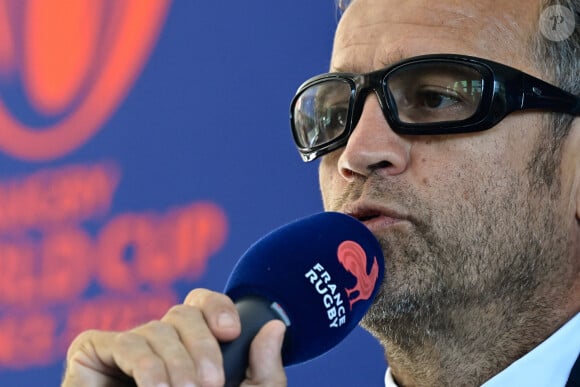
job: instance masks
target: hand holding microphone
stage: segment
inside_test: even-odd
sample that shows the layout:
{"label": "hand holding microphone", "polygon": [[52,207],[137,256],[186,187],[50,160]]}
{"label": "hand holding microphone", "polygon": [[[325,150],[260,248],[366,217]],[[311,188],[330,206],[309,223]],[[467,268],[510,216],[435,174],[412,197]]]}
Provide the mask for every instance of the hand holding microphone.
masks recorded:
{"label": "hand holding microphone", "polygon": [[242,257],[234,269],[226,286],[226,292],[237,304],[242,324],[242,334],[234,341],[222,347],[227,386],[237,386],[243,379],[247,365],[247,354],[251,340],[258,330],[266,321],[278,318],[286,323],[287,330],[282,350],[283,362],[285,366],[304,362],[325,353],[339,343],[354,329],[369,307],[383,279],[384,261],[379,243],[364,225],[352,217],[338,213],[327,212],[314,215],[286,225],[268,234],[253,245]]}
{"label": "hand holding microphone", "polygon": [[124,333],[88,331],[76,338],[69,350],[63,386],[105,386],[112,382],[124,381],[142,386],[185,386],[187,381],[198,386],[238,386],[249,375],[248,381],[254,385],[284,385],[286,381],[283,366],[300,363],[321,355],[339,343],[358,323],[370,305],[383,279],[384,262],[379,244],[367,228],[355,219],[339,213],[321,213],[289,224],[272,232],[250,247],[235,267],[226,286],[226,295],[202,289],[192,291],[183,305],[175,306],[158,322],[151,322]]}

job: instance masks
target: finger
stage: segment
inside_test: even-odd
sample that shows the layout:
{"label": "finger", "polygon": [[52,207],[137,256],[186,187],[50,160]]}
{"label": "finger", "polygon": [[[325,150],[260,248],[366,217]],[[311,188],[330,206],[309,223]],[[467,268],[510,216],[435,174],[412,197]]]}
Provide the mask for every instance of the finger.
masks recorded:
{"label": "finger", "polygon": [[129,382],[130,380],[127,376],[120,371],[114,360],[112,353],[113,343],[117,333],[113,332],[104,332],[93,330],[89,330],[82,333],[75,338],[69,347],[67,354],[67,361],[65,373],[63,378],[62,387],[86,386],[91,387],[112,385],[113,381],[115,385],[123,385],[122,382]]}
{"label": "finger", "polygon": [[[175,307],[164,317],[164,321],[146,324],[131,331],[121,333],[90,331],[80,335],[70,347],[67,359],[67,369],[62,386],[91,385],[109,385],[113,382],[127,381],[125,374],[134,378],[139,385],[185,384],[192,379],[196,380],[200,386],[211,386],[223,383],[223,375],[221,354],[217,340],[225,341],[233,339],[239,335],[241,328],[237,311],[232,301],[225,295],[204,289],[190,292],[186,300],[186,305]],[[97,381],[101,384],[89,384]]]}
{"label": "finger", "polygon": [[247,374],[247,380],[241,385],[245,387],[256,386],[287,386],[287,378],[283,366],[281,355],[281,351],[286,327],[283,322],[274,319],[263,326],[254,339],[250,348],[249,361],[249,368]]}
{"label": "finger", "polygon": [[[134,331],[129,331],[117,334],[112,344],[112,354],[115,364],[127,375],[133,378],[138,386],[170,386],[170,379],[164,361],[154,350],[145,336]],[[105,351],[109,352],[111,348],[106,348]]]}
{"label": "finger", "polygon": [[241,327],[238,312],[232,300],[227,296],[221,293],[214,292],[206,289],[195,289],[189,293],[184,302],[184,304],[196,307],[200,309],[213,335],[220,341],[230,341],[238,337],[241,331]]}
{"label": "finger", "polygon": [[[148,369],[150,361],[153,368],[157,367],[157,361],[160,361],[172,386],[178,386],[193,385],[197,379],[196,368],[193,360],[183,342],[177,327],[171,323],[166,321],[152,321],[133,330],[132,333],[140,336],[147,344],[155,356],[141,360],[140,358],[135,360],[146,362],[143,364],[137,363],[137,368],[132,371],[136,381],[146,380],[148,382],[152,379]],[[192,310],[193,314],[202,315],[196,310]],[[145,374],[146,379],[140,377],[141,374]],[[167,314],[173,313],[174,307]]]}
{"label": "finger", "polygon": [[174,306],[164,317],[163,321],[174,327],[183,350],[187,352],[189,358],[191,359],[192,367],[195,371],[197,385],[206,386],[223,386],[225,379],[222,364],[222,357],[218,341],[207,325],[206,321],[201,311],[197,308],[187,305]]}

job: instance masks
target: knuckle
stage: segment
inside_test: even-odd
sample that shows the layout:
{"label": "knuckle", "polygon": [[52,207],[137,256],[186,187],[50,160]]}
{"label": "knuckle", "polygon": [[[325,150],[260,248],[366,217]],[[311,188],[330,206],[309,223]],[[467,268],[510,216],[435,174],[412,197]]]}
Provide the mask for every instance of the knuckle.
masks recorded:
{"label": "knuckle", "polygon": [[150,354],[144,354],[135,359],[135,363],[136,369],[146,373],[152,373],[161,369],[165,367],[162,360],[152,353]]}
{"label": "knuckle", "polygon": [[174,334],[175,330],[173,326],[172,326],[166,322],[158,320],[152,320],[137,328],[136,331],[139,331],[146,335],[161,336],[168,336]]}
{"label": "knuckle", "polygon": [[198,307],[200,309],[205,310],[211,307],[219,306],[220,307],[227,307],[234,308],[234,305],[230,298],[227,295],[206,289],[202,288],[198,288],[191,291],[186,298],[185,302],[186,304]]}
{"label": "knuckle", "polygon": [[175,305],[168,310],[161,320],[164,324],[169,324],[176,327],[186,327],[188,326],[193,327],[195,321],[203,321],[202,312],[197,308],[192,306],[186,305]]}
{"label": "knuckle", "polygon": [[203,288],[198,288],[191,290],[186,297],[184,302],[185,304],[194,305],[198,305],[199,301],[203,299],[208,296],[208,295],[211,291],[207,289]]}
{"label": "knuckle", "polygon": [[190,359],[185,357],[186,356],[172,356],[169,358],[165,359],[165,363],[168,369],[176,371],[184,371],[188,370],[191,366],[191,361]]}
{"label": "knuckle", "polygon": [[189,337],[185,339],[185,344],[191,351],[196,350],[196,351],[207,355],[208,354],[219,351],[219,346],[216,338],[209,334],[204,334],[193,337]]}
{"label": "knuckle", "polygon": [[121,332],[116,335],[114,339],[114,346],[118,348],[122,348],[127,347],[138,341],[144,340],[144,338],[140,335],[135,332],[131,331],[124,331],[126,332]]}
{"label": "knuckle", "polygon": [[91,341],[92,337],[100,331],[94,330],[88,330],[82,332],[75,337],[72,341],[67,351],[67,359],[71,359],[73,355]]}
{"label": "knuckle", "polygon": [[71,344],[71,347],[75,345],[76,344],[77,345],[89,340],[95,334],[96,330],[88,330],[80,333],[74,338]]}
{"label": "knuckle", "polygon": [[186,305],[173,305],[166,313],[166,314],[162,320],[163,322],[165,318],[170,317],[176,317],[178,318],[187,316],[198,311],[198,309],[194,307]]}
{"label": "knuckle", "polygon": [[207,380],[200,380],[199,382],[199,386],[202,387],[218,387],[223,386],[225,382],[225,378],[223,376],[217,377],[217,375],[215,379]]}

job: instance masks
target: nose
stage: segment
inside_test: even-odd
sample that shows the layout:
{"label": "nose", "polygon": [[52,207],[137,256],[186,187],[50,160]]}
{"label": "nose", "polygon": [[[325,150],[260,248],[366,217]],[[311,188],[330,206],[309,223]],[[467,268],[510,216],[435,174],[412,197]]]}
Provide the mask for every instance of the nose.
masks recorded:
{"label": "nose", "polygon": [[409,163],[410,155],[410,143],[391,130],[384,117],[376,95],[372,93],[367,98],[360,118],[338,160],[338,167],[340,175],[347,181],[351,181],[360,176],[366,177],[371,173],[375,172],[385,175],[396,175],[405,171]]}

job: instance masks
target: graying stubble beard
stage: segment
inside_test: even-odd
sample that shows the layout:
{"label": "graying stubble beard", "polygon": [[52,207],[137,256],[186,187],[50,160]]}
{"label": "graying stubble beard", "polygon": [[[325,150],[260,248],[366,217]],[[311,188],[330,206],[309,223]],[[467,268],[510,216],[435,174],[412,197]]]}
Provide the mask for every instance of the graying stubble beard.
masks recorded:
{"label": "graying stubble beard", "polygon": [[[361,324],[381,341],[394,344],[401,349],[411,351],[444,338],[453,338],[460,341],[479,333],[493,336],[497,332],[490,332],[491,325],[498,333],[508,331],[529,311],[546,315],[545,324],[550,324],[550,300],[538,296],[540,287],[546,286],[546,275],[557,278],[564,270],[561,261],[566,252],[566,244],[563,237],[562,222],[554,211],[555,206],[553,202],[558,195],[545,185],[540,193],[536,183],[531,191],[529,176],[509,176],[503,182],[491,181],[479,181],[478,184],[488,185],[493,192],[475,197],[468,201],[450,200],[445,219],[424,209],[421,218],[426,220],[416,225],[411,232],[394,232],[379,238],[385,253],[387,267],[385,282],[377,298]],[[422,209],[419,200],[405,192],[408,209]],[[541,318],[536,324],[542,325]]]}

